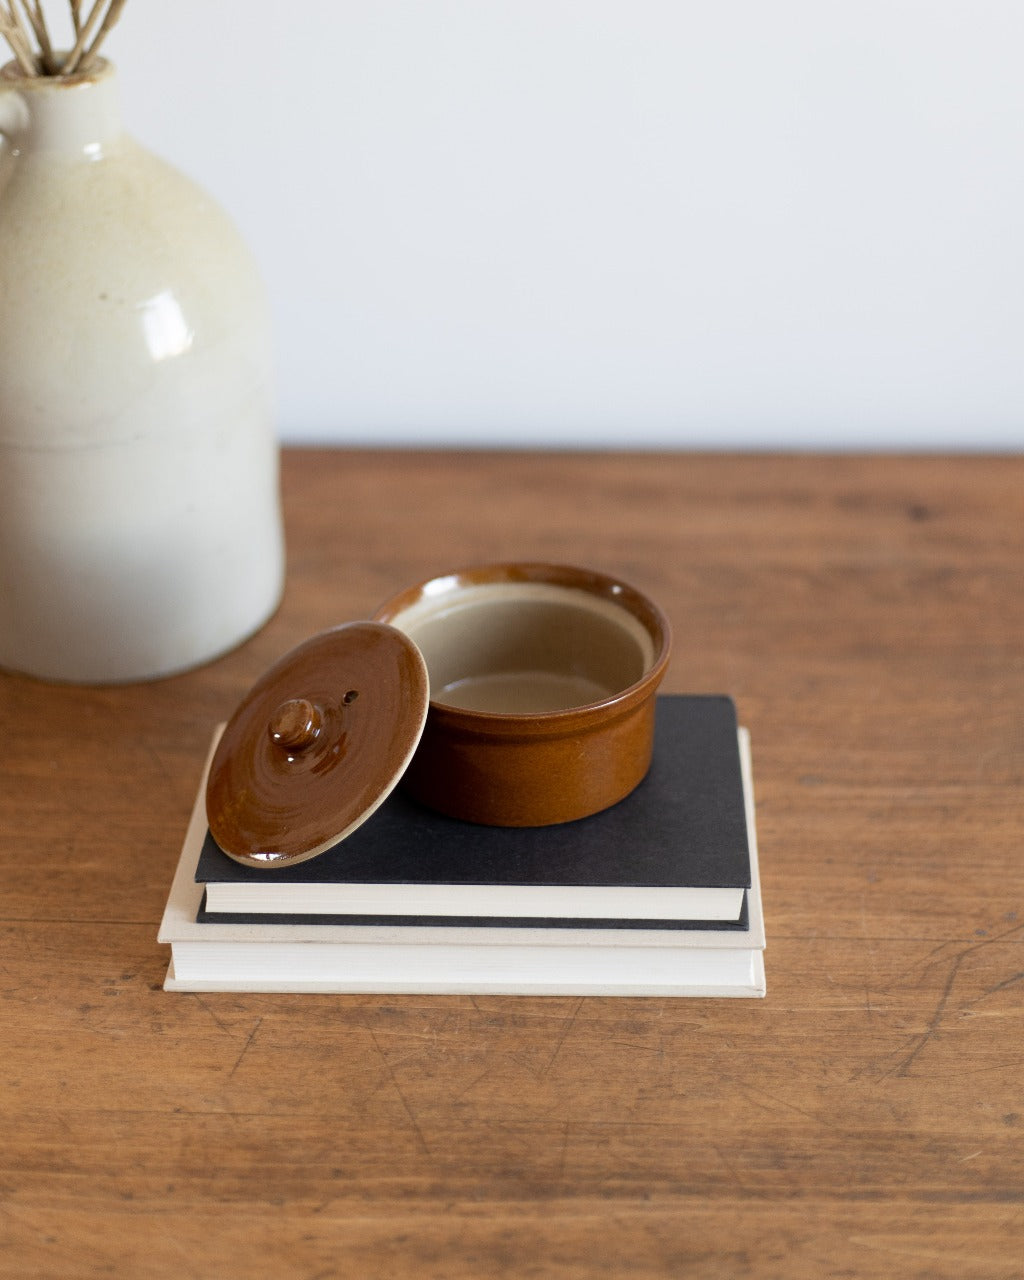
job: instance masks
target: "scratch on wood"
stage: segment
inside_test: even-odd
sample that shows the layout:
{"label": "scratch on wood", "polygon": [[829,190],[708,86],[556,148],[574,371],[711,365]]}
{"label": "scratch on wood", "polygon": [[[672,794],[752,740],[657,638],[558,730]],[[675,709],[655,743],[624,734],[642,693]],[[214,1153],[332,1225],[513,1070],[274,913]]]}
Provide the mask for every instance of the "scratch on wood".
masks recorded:
{"label": "scratch on wood", "polygon": [[608,1040],[609,1046],[614,1046],[628,1049],[634,1052],[652,1054],[658,1056],[659,1058],[664,1057],[664,1045],[661,1041],[656,1045],[643,1044],[624,1040]]}
{"label": "scratch on wood", "polygon": [[746,1195],[751,1194],[749,1187],[746,1185],[732,1161],[728,1158],[717,1144],[711,1144],[713,1149],[729,1175],[734,1185],[742,1192]]}
{"label": "scratch on wood", "polygon": [[561,1033],[550,1057],[540,1074],[541,1079],[549,1073],[573,1027],[583,1006],[583,999],[581,996],[577,1001]]}
{"label": "scratch on wood", "polygon": [[235,1074],[253,1042],[256,1035],[264,1019],[260,1016],[257,1020],[252,1030],[234,1064],[229,1074],[229,1080]]}
{"label": "scratch on wood", "polygon": [[1024,972],[1018,972],[1010,977],[999,982],[988,988],[984,991],[979,996],[963,1005],[962,1008],[971,1008],[985,999],[1023,980],[1024,980]]}
{"label": "scratch on wood", "polygon": [[750,1102],[773,1115],[775,1110],[762,1101],[762,1097],[767,1099],[777,1107],[781,1107],[800,1115],[809,1120],[816,1125],[826,1129],[836,1128],[835,1123],[783,1099],[777,1097],[762,1088],[756,1090],[736,1078],[723,1076],[722,1078],[739,1089]]}
{"label": "scratch on wood", "polygon": [[897,1066],[892,1074],[901,1077],[906,1077],[915,1060],[934,1036],[940,1025],[959,970],[967,954],[966,950],[955,957],[947,975],[946,981],[932,1015],[925,1029],[910,1052]]}
{"label": "scratch on wood", "polygon": [[406,1113],[423,1153],[429,1156],[432,1154],[417,1118],[402,1089],[373,1029],[368,1027],[371,1039],[383,1064],[386,1074],[400,1101]]}
{"label": "scratch on wood", "polygon": [[193,999],[208,1015],[219,1029],[227,1035],[232,1036],[230,1028],[219,1018],[211,1007],[196,993],[190,993]]}
{"label": "scratch on wood", "polygon": [[[1016,925],[1002,933],[964,948],[953,957],[943,988],[929,1022],[911,1049],[890,1074],[901,1077],[906,1077],[915,1061],[940,1028],[959,972],[967,957],[1006,939],[1021,930],[1021,926]],[[1020,980],[1024,974],[1017,974],[992,986],[978,1000]]]}
{"label": "scratch on wood", "polygon": [[173,785],[176,780],[172,775],[159,753],[151,744],[146,744],[145,749],[146,753],[151,761],[155,764],[157,771],[162,780]]}
{"label": "scratch on wood", "polygon": [[468,1094],[483,1080],[491,1074],[492,1069],[489,1065],[484,1070],[474,1077],[463,1087],[456,1092],[453,1096],[453,1102],[459,1102]]}

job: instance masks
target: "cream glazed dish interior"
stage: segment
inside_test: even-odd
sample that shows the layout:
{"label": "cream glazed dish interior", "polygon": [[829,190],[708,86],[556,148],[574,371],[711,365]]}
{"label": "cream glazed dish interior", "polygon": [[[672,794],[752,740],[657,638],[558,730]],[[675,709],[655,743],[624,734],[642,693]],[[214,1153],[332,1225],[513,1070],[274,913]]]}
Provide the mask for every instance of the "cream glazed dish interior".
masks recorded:
{"label": "cream glazed dish interior", "polygon": [[423,654],[430,676],[432,702],[465,711],[508,716],[547,714],[604,702],[639,682],[655,663],[656,644],[649,627],[618,601],[613,583],[607,596],[559,582],[533,581],[474,582],[453,574],[426,584],[418,598],[388,614],[387,621],[410,637]]}

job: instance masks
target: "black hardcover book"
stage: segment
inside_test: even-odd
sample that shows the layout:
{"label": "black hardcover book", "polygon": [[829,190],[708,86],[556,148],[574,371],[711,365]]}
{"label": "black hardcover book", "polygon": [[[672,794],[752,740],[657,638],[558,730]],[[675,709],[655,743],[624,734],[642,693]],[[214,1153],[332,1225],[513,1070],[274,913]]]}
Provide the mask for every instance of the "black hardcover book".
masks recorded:
{"label": "black hardcover book", "polygon": [[364,825],[319,858],[281,869],[246,868],[225,856],[207,832],[194,878],[206,889],[201,921],[261,920],[267,923],[319,919],[326,923],[438,922],[583,927],[611,921],[633,928],[744,927],[751,873],[735,707],[730,697],[668,694],[657,701],[654,759],[648,776],[632,794],[611,809],[576,822],[541,828],[494,828],[456,821],[419,806],[398,789]]}

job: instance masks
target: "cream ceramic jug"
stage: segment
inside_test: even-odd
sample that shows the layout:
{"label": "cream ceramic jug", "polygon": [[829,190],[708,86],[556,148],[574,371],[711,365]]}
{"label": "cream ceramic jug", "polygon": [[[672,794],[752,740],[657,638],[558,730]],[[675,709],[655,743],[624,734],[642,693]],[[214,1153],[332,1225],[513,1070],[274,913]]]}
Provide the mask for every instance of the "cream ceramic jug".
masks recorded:
{"label": "cream ceramic jug", "polygon": [[139,146],[121,128],[114,69],[102,61],[88,75],[26,80],[13,63],[0,70],[0,667],[62,681],[115,682],[152,678],[195,666],[231,648],[262,625],[277,606],[283,583],[283,544],[278,485],[278,449],[272,422],[270,329],[267,304],[255,267],[229,220],[200,189]]}

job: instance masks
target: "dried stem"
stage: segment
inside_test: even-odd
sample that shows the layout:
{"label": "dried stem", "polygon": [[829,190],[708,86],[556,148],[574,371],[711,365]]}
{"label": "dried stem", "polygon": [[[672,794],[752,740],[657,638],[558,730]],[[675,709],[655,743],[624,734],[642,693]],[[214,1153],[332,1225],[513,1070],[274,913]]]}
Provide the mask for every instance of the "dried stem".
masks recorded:
{"label": "dried stem", "polygon": [[[31,4],[26,0],[19,0],[38,42],[42,57],[42,64],[48,74],[54,74],[59,70],[55,61],[47,27],[40,0],[36,0]],[[16,6],[12,4],[12,10]]]}
{"label": "dried stem", "polygon": [[23,74],[29,77],[35,77],[38,73],[35,65],[19,40],[17,30],[10,26],[5,17],[0,17],[0,33],[7,41]]}
{"label": "dried stem", "polygon": [[53,48],[41,0],[33,0],[33,5],[36,22],[38,23],[38,36],[42,50],[49,59],[53,60]]}
{"label": "dried stem", "polygon": [[35,76],[39,73],[32,54],[31,44],[27,37],[21,22],[17,9],[13,7],[13,0],[7,2],[0,2],[0,32],[7,41],[23,73],[27,76]]}
{"label": "dried stem", "polygon": [[120,17],[127,0],[111,0],[100,28],[88,49],[80,65],[84,68],[91,64],[98,52],[100,46]]}
{"label": "dried stem", "polygon": [[106,0],[94,0],[91,8],[84,23],[78,33],[74,46],[64,61],[61,70],[61,74],[66,75],[74,74],[81,60],[87,44],[102,14]]}
{"label": "dried stem", "polygon": [[73,48],[63,61],[55,54],[44,12],[43,0],[0,0],[0,37],[7,41],[23,74],[32,77],[43,75],[66,76],[86,70],[92,65],[104,40],[120,18],[127,0],[68,0],[75,37]]}
{"label": "dried stem", "polygon": [[26,25],[16,0],[8,0],[8,8],[14,25],[17,29],[19,43],[29,54],[32,61],[32,44],[29,29]]}

